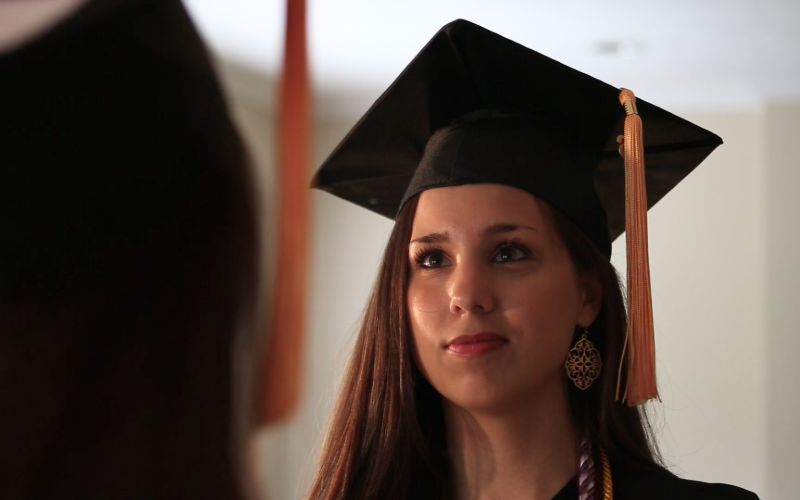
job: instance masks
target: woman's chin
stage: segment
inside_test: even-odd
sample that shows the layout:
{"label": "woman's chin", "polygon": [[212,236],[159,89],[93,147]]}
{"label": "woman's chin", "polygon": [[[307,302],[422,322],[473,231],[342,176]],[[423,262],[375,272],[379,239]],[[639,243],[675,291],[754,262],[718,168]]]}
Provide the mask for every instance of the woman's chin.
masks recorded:
{"label": "woman's chin", "polygon": [[481,383],[475,383],[471,384],[464,384],[468,387],[448,388],[443,391],[439,391],[447,402],[457,407],[472,413],[492,413],[500,411],[505,411],[516,404],[520,403],[520,395],[507,386],[504,387],[500,385]]}
{"label": "woman's chin", "polygon": [[458,384],[432,384],[448,403],[473,413],[483,413],[487,414],[512,411],[516,408],[526,407],[538,400],[555,398],[559,398],[564,391],[564,382],[560,376],[543,376],[539,382],[535,381],[536,377],[527,378],[526,383],[520,383],[512,377],[492,377],[475,373],[461,376]]}

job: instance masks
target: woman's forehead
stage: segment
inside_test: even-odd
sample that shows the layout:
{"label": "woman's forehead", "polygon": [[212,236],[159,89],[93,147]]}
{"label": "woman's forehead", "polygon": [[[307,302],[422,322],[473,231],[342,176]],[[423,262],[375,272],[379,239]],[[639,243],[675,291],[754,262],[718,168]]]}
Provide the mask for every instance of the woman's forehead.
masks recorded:
{"label": "woman's forehead", "polygon": [[541,228],[544,222],[544,217],[538,200],[531,194],[521,189],[501,184],[469,184],[458,186],[451,186],[426,190],[420,194],[413,225],[411,239],[415,239],[430,233],[483,233],[487,228],[501,224]]}

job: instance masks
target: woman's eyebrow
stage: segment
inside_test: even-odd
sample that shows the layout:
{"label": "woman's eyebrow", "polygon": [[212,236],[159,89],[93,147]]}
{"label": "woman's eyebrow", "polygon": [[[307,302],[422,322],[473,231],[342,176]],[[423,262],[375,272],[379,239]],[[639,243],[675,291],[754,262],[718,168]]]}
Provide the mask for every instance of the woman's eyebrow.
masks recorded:
{"label": "woman's eyebrow", "polygon": [[[525,230],[538,231],[536,228],[529,226],[507,223],[502,223],[489,226],[483,232],[484,236],[491,235],[525,229]],[[419,243],[425,244],[440,243],[444,243],[449,241],[449,235],[446,231],[441,233],[431,233],[421,237],[411,240],[408,244]]]}
{"label": "woman's eyebrow", "polygon": [[449,241],[449,234],[446,232],[442,233],[431,233],[427,235],[411,240],[410,243],[422,243],[426,244],[437,243],[443,243]]}
{"label": "woman's eyebrow", "polygon": [[506,223],[501,223],[499,224],[491,225],[484,230],[484,235],[492,235],[500,233],[510,232],[518,230],[523,229],[534,231],[538,231],[536,228],[529,226]]}

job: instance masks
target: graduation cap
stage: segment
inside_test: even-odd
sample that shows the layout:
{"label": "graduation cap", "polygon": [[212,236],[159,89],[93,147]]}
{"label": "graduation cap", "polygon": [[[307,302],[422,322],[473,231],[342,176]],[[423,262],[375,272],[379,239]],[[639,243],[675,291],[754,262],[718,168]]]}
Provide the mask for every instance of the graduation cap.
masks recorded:
{"label": "graduation cap", "polygon": [[0,288],[5,288],[23,268],[68,267],[118,241],[143,238],[159,223],[160,215],[180,210],[182,196],[192,196],[192,184],[206,171],[225,160],[221,156],[235,135],[207,51],[179,0],[92,0],[43,35],[0,57],[0,230]]}
{"label": "graduation cap", "polygon": [[[473,183],[499,183],[521,188],[544,200],[575,222],[605,256],[610,257],[611,242],[628,229],[629,294],[628,365],[627,388],[620,397],[631,405],[656,397],[652,316],[647,258],[646,212],[722,143],[720,137],[649,103],[569,67],[470,22],[458,19],[442,28],[371,107],[318,170],[312,185],[392,219],[409,198],[427,189]],[[625,160],[618,153],[620,135],[624,135]]]}

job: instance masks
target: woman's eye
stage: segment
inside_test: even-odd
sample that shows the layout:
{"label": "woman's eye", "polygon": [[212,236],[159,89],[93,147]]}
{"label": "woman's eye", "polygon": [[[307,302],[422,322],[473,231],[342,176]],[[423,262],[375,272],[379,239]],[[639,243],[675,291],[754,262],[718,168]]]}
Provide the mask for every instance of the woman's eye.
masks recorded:
{"label": "woman's eye", "polygon": [[449,264],[449,260],[443,253],[439,252],[430,252],[418,258],[418,263],[421,267],[432,268],[440,267]]}
{"label": "woman's eye", "polygon": [[508,262],[522,260],[528,257],[528,254],[522,249],[517,247],[511,246],[506,246],[499,248],[492,260],[494,262]]}

